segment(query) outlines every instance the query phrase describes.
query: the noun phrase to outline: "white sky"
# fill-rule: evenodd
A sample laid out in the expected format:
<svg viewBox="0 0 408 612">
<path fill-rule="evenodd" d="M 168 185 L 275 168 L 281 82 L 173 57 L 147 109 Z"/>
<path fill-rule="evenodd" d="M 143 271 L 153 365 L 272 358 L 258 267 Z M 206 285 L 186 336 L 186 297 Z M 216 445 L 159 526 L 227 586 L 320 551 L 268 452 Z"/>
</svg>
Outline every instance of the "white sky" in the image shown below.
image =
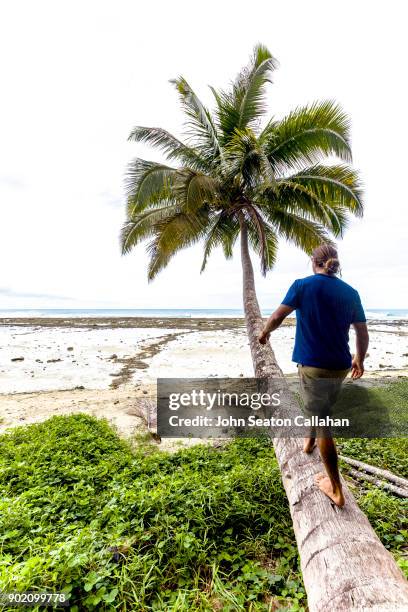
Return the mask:
<svg viewBox="0 0 408 612">
<path fill-rule="evenodd" d="M 0 123 L 0 253 L 1 259 L 0 308 L 48 307 L 52 308 L 241 307 L 241 276 L 239 256 L 226 263 L 221 254 L 213 254 L 205 273 L 200 276 L 201 250 L 198 246 L 177 256 L 152 284 L 146 284 L 147 257 L 142 247 L 127 257 L 120 256 L 118 234 L 124 218 L 123 176 L 126 164 L 134 155 L 159 160 L 156 152 L 126 140 L 134 124 L 160 126 L 180 135 L 182 117 L 169 79 L 182 74 L 208 104 L 211 100 L 207 85 L 225 86 L 247 61 L 255 42 L 265 43 L 281 63 L 269 95 L 271 112 L 280 117 L 294 107 L 317 99 L 335 98 L 351 116 L 354 163 L 361 171 L 365 186 L 366 218 L 353 222 L 339 248 L 343 266 L 343 278 L 359 290 L 366 308 L 408 308 L 407 257 L 407 197 L 405 193 L 408 129 L 405 118 L 408 106 L 406 27 L 408 10 L 405 0 L 384 2 L 370 0 L 348 1 L 206 0 L 200 3 L 179 0 L 148 2 L 106 1 L 2 0 L 0 11 L 1 100 Z M 279 263 L 266 279 L 257 279 L 261 305 L 266 308 L 277 305 L 292 281 L 311 272 L 306 255 L 282 243 Z"/>
</svg>

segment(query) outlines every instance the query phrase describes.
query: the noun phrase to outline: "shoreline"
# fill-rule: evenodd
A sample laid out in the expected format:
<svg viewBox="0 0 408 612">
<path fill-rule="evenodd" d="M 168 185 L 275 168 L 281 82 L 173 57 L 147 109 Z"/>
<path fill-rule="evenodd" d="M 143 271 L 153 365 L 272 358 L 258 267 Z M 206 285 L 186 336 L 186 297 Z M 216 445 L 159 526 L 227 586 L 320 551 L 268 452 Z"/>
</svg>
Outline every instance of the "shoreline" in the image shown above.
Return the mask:
<svg viewBox="0 0 408 612">
<path fill-rule="evenodd" d="M 0 318 L 0 433 L 11 427 L 41 421 L 54 415 L 84 412 L 99 417 L 106 417 L 125 436 L 147 430 L 140 407 L 155 400 L 157 378 L 253 377 L 253 370 L 244 318 L 136 317 L 89 317 L 33 318 Z M 376 321 L 368 320 L 371 339 L 365 379 L 369 385 L 380 379 L 386 383 L 392 379 L 408 376 L 408 353 L 407 349 L 408 321 Z M 296 366 L 291 360 L 295 329 L 295 318 L 290 318 L 274 333 L 272 345 L 278 360 L 286 376 L 293 380 L 297 377 Z M 354 337 L 350 338 L 350 346 L 354 347 Z"/>
<path fill-rule="evenodd" d="M 74 328 L 88 329 L 145 328 L 187 329 L 200 331 L 203 330 L 235 329 L 245 327 L 245 319 L 242 317 L 217 317 L 213 318 L 195 317 L 69 317 L 35 317 L 37 318 L 0 318 L 0 326 L 15 327 Z M 295 318 L 284 320 L 284 325 L 295 325 Z"/>
<path fill-rule="evenodd" d="M 98 316 L 86 317 L 80 316 L 76 317 L 56 316 L 53 317 L 0 317 L 0 327 L 73 328 L 87 329 L 142 328 L 190 329 L 195 330 L 234 329 L 245 327 L 245 317 L 198 317 L 134 316 Z M 399 332 L 408 334 L 408 319 L 395 319 L 375 318 L 366 320 L 368 327 L 407 328 Z M 297 317 L 290 316 L 282 322 L 281 326 L 295 326 Z M 264 316 L 262 320 L 267 321 L 268 316 Z"/>
</svg>

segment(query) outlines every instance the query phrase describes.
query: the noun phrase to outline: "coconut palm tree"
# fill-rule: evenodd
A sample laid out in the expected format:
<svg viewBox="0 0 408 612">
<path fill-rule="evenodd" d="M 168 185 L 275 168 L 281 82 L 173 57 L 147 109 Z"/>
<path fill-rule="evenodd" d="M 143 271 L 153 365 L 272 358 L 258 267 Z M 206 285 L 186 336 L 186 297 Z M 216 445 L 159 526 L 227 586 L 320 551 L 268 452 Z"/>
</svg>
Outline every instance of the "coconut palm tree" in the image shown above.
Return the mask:
<svg viewBox="0 0 408 612">
<path fill-rule="evenodd" d="M 342 236 L 350 215 L 361 216 L 364 211 L 357 172 L 350 167 L 351 157 L 349 119 L 334 101 L 317 102 L 296 109 L 283 118 L 264 121 L 266 88 L 278 64 L 264 45 L 257 45 L 250 61 L 227 90 L 212 90 L 216 110 L 211 113 L 182 76 L 173 81 L 186 116 L 185 139 L 181 141 L 162 128 L 135 127 L 128 138 L 133 141 L 145 143 L 160 149 L 167 159 L 167 164 L 137 159 L 130 163 L 127 174 L 127 218 L 120 238 L 124 254 L 146 239 L 149 256 L 148 277 L 151 281 L 178 251 L 202 241 L 204 245 L 202 271 L 214 247 L 221 247 L 227 259 L 232 257 L 234 245 L 240 236 L 243 274 L 243 296 L 245 317 L 256 376 L 283 376 L 269 342 L 263 346 L 256 340 L 263 324 L 256 295 L 250 248 L 259 256 L 262 274 L 272 269 L 276 260 L 279 240 L 283 239 L 309 253 L 319 244 Z M 350 583 L 358 590 L 362 601 L 378 603 L 384 595 L 384 567 L 390 568 L 385 578 L 399 585 L 386 594 L 396 606 L 408 594 L 401 586 L 401 575 L 347 491 L 348 523 L 337 519 L 326 499 L 309 494 L 304 477 L 316 471 L 317 457 L 301 457 L 298 440 L 279 440 L 274 443 L 292 513 L 311 610 L 325 609 L 329 603 L 336 610 L 336 600 L 347 609 L 351 609 Z M 363 540 L 371 546 L 370 562 L 362 569 L 351 562 L 353 551 L 344 536 L 360 532 L 365 529 Z M 348 562 L 329 588 L 323 578 L 343 555 Z M 330 562 L 322 559 L 326 548 L 334 545 L 337 536 L 349 546 L 343 549 L 338 543 Z M 354 551 L 356 559 L 360 557 L 361 539 Z M 315 525 L 316 521 L 326 523 L 324 528 Z M 317 506 L 321 516 L 315 517 Z"/>
<path fill-rule="evenodd" d="M 129 165 L 127 176 L 127 220 L 122 231 L 122 249 L 125 254 L 139 243 L 147 239 L 150 258 L 148 277 L 151 281 L 178 251 L 199 241 L 204 241 L 203 270 L 214 247 L 220 246 L 227 258 L 231 257 L 236 240 L 240 235 L 244 277 L 244 303 L 251 348 L 259 375 L 259 355 L 269 351 L 259 347 L 256 341 L 261 319 L 256 299 L 248 242 L 259 258 L 263 274 L 273 267 L 276 260 L 279 238 L 285 239 L 308 253 L 320 243 L 342 235 L 347 223 L 347 214 L 362 215 L 363 208 L 357 173 L 347 165 L 351 160 L 348 118 L 338 105 L 332 101 L 318 102 L 296 109 L 283 119 L 271 119 L 261 128 L 261 121 L 265 114 L 265 92 L 276 66 L 276 61 L 264 46 L 258 45 L 249 64 L 241 71 L 228 91 L 212 90 L 215 100 L 215 111 L 212 115 L 182 76 L 174 80 L 186 118 L 186 141 L 182 142 L 161 128 L 135 127 L 129 136 L 130 140 L 149 144 L 162 150 L 170 165 L 137 159 Z M 321 161 L 330 156 L 336 156 L 342 163 L 323 166 Z"/>
</svg>

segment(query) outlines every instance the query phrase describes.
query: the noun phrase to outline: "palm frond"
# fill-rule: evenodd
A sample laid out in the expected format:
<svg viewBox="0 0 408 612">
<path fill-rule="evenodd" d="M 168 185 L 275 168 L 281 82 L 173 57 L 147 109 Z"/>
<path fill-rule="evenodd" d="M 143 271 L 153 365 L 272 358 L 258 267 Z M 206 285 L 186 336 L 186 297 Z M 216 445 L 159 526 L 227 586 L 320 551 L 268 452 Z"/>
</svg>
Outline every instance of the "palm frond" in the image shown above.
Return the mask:
<svg viewBox="0 0 408 612">
<path fill-rule="evenodd" d="M 265 85 L 270 82 L 272 73 L 277 67 L 277 62 L 265 46 L 261 45 L 256 45 L 250 65 L 240 73 L 234 86 L 234 90 L 239 109 L 239 119 L 237 128 L 242 129 L 250 125 L 253 121 L 258 119 L 266 111 L 265 102 Z"/>
<path fill-rule="evenodd" d="M 197 172 L 189 168 L 182 168 L 177 173 L 173 187 L 172 192 L 184 208 L 185 212 L 194 211 L 206 204 L 210 205 L 215 203 L 219 197 L 218 188 L 218 184 L 216 180 L 210 176 Z"/>
<path fill-rule="evenodd" d="M 217 103 L 217 112 L 218 124 L 222 133 L 222 141 L 225 146 L 236 130 L 242 130 L 248 127 L 254 127 L 254 122 L 258 121 L 266 109 L 265 104 L 265 85 L 270 82 L 272 73 L 277 68 L 277 62 L 265 46 L 257 44 L 249 64 L 241 70 L 234 82 L 230 91 L 220 91 L 212 90 Z"/>
<path fill-rule="evenodd" d="M 203 104 L 187 82 L 183 77 L 179 77 L 171 81 L 175 86 L 179 94 L 182 106 L 188 118 L 187 124 L 188 128 L 188 132 L 193 142 L 195 147 L 199 152 L 200 156 L 204 158 L 209 163 L 213 164 L 222 158 L 222 152 L 216 127 L 209 111 Z"/>
<path fill-rule="evenodd" d="M 311 104 L 294 110 L 281 121 L 270 121 L 261 134 L 260 141 L 273 167 L 284 173 L 289 168 L 300 168 L 305 164 L 314 164 L 326 156 L 333 155 L 347 162 L 352 160 L 349 130 L 350 126 L 348 118 L 339 105 L 332 101 L 324 101 Z"/>
<path fill-rule="evenodd" d="M 236 130 L 225 148 L 225 160 L 224 169 L 225 175 L 230 181 L 240 176 L 244 185 L 253 187 L 257 183 L 261 170 L 261 165 L 256 136 L 249 128 L 244 130 Z"/>
<path fill-rule="evenodd" d="M 261 183 L 266 187 L 275 189 L 276 185 L 276 181 L 273 169 L 267 157 L 259 144 L 255 134 L 249 127 L 243 130 L 236 129 L 225 150 L 224 174 L 226 179 L 232 180 L 241 176 L 243 185 L 249 188 L 253 188 Z"/>
<path fill-rule="evenodd" d="M 176 173 L 176 169 L 160 163 L 135 158 L 128 166 L 125 178 L 125 188 L 128 201 L 128 213 L 137 210 L 142 210 L 146 207 L 170 197 L 171 185 Z"/>
<path fill-rule="evenodd" d="M 261 240 L 257 228 L 251 223 L 247 223 L 248 235 L 251 246 L 260 258 L 262 263 L 261 270 L 265 276 L 267 271 L 272 269 L 276 262 L 278 247 L 278 237 L 275 231 L 264 219 L 262 223 L 263 229 L 263 240 Z"/>
<path fill-rule="evenodd" d="M 349 120 L 343 110 L 333 101 L 316 102 L 296 109 L 280 121 L 272 118 L 259 134 L 259 126 L 266 108 L 265 91 L 277 63 L 265 46 L 258 45 L 247 65 L 226 90 L 211 89 L 217 106 L 214 118 L 182 76 L 173 80 L 186 115 L 187 139 L 179 139 L 163 129 L 138 126 L 131 133 L 128 139 L 158 147 L 175 166 L 138 159 L 130 163 L 126 176 L 127 218 L 121 234 L 122 252 L 126 253 L 146 238 L 151 238 L 148 247 L 150 260 L 148 276 L 150 280 L 164 267 L 176 252 L 202 239 L 204 243 L 203 270 L 213 249 L 221 246 L 226 257 L 230 257 L 243 221 L 246 225 L 251 246 L 259 256 L 263 274 L 272 267 L 276 258 L 278 239 L 283 238 L 309 253 L 321 242 L 330 242 L 330 236 L 341 237 L 346 229 L 350 213 L 360 217 L 363 213 L 362 190 L 357 172 L 348 165 L 351 160 Z M 330 165 L 333 155 L 343 162 Z"/>
<path fill-rule="evenodd" d="M 147 248 L 150 258 L 148 269 L 148 281 L 152 280 L 168 263 L 172 257 L 180 250 L 193 244 L 204 237 L 209 223 L 209 213 L 208 209 L 202 208 L 194 214 L 186 214 L 185 212 L 179 211 L 170 217 L 155 225 L 155 235 L 153 239 L 149 244 Z"/>
<path fill-rule="evenodd" d="M 328 243 L 332 242 L 329 235 L 322 225 L 300 215 L 276 207 L 269 209 L 265 209 L 265 214 L 269 222 L 275 229 L 277 234 L 303 250 L 309 254 L 322 242 Z"/>
<path fill-rule="evenodd" d="M 179 211 L 179 207 L 173 204 L 167 205 L 157 208 L 149 209 L 132 216 L 129 215 L 121 230 L 120 239 L 122 254 L 128 253 L 138 244 L 148 237 L 154 234 L 156 225 L 165 219 L 170 218 Z"/>
<path fill-rule="evenodd" d="M 238 236 L 239 232 L 239 223 L 233 216 L 229 215 L 224 211 L 217 213 L 208 231 L 204 246 L 204 255 L 201 270 L 202 273 L 206 266 L 209 257 L 213 249 L 220 245 L 223 248 L 224 254 L 227 259 L 232 258 L 233 247 Z"/>
<path fill-rule="evenodd" d="M 262 208 L 263 203 L 273 206 L 274 202 L 277 201 L 279 207 L 290 212 L 297 213 L 307 218 L 318 222 L 330 230 L 334 236 L 342 236 L 348 224 L 347 211 L 344 207 L 340 206 L 335 202 L 324 200 L 320 198 L 311 190 L 306 186 L 296 182 L 286 181 L 278 181 L 278 198 L 275 191 L 267 189 L 262 191 L 259 195 L 257 201 Z"/>
<path fill-rule="evenodd" d="M 136 126 L 131 132 L 128 138 L 129 141 L 141 142 L 147 144 L 149 144 L 162 150 L 168 160 L 176 160 L 195 169 L 205 171 L 210 169 L 209 165 L 199 154 L 194 148 L 188 146 L 167 131 L 161 128 Z"/>
<path fill-rule="evenodd" d="M 261 264 L 261 272 L 264 276 L 267 270 L 270 270 L 274 266 L 277 249 L 277 239 L 276 234 L 262 214 L 262 212 L 255 206 L 251 204 L 246 204 L 244 210 L 244 217 L 251 243 L 253 247 L 256 251 L 260 258 Z"/>
<path fill-rule="evenodd" d="M 347 209 L 357 216 L 362 216 L 363 212 L 362 192 L 359 178 L 357 172 L 351 168 L 345 165 L 335 165 L 331 166 L 315 165 L 291 176 L 284 180 L 284 182 L 304 186 L 320 200 L 331 206 L 336 206 Z"/>
</svg>

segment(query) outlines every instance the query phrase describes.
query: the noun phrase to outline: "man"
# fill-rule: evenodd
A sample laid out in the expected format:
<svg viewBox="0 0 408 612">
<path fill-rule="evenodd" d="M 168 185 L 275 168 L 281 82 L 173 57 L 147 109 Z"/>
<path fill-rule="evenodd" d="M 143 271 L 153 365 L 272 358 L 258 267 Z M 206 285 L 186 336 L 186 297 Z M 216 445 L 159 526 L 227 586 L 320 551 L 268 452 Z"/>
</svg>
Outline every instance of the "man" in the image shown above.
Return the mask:
<svg viewBox="0 0 408 612">
<path fill-rule="evenodd" d="M 277 310 L 271 315 L 259 337 L 259 342 L 264 345 L 268 340 L 271 332 L 278 328 L 286 317 L 295 309 L 297 319 L 295 343 L 292 360 L 297 363 L 306 411 L 323 417 L 328 415 L 332 404 L 336 401 L 342 382 L 350 371 L 353 379 L 359 379 L 364 374 L 364 363 L 369 341 L 365 315 L 358 292 L 336 276 L 340 268 L 337 251 L 332 245 L 324 244 L 314 250 L 312 256 L 313 275 L 295 281 Z M 338 466 L 338 458 L 335 444 L 328 429 L 317 431 L 317 443 L 327 474 L 316 474 L 315 481 L 317 485 L 337 506 L 342 507 L 345 501 L 342 490 Z M 352 359 L 349 348 L 349 329 L 352 324 L 356 334 L 356 352 Z M 304 452 L 311 453 L 315 445 L 316 431 L 304 440 Z"/>
</svg>

